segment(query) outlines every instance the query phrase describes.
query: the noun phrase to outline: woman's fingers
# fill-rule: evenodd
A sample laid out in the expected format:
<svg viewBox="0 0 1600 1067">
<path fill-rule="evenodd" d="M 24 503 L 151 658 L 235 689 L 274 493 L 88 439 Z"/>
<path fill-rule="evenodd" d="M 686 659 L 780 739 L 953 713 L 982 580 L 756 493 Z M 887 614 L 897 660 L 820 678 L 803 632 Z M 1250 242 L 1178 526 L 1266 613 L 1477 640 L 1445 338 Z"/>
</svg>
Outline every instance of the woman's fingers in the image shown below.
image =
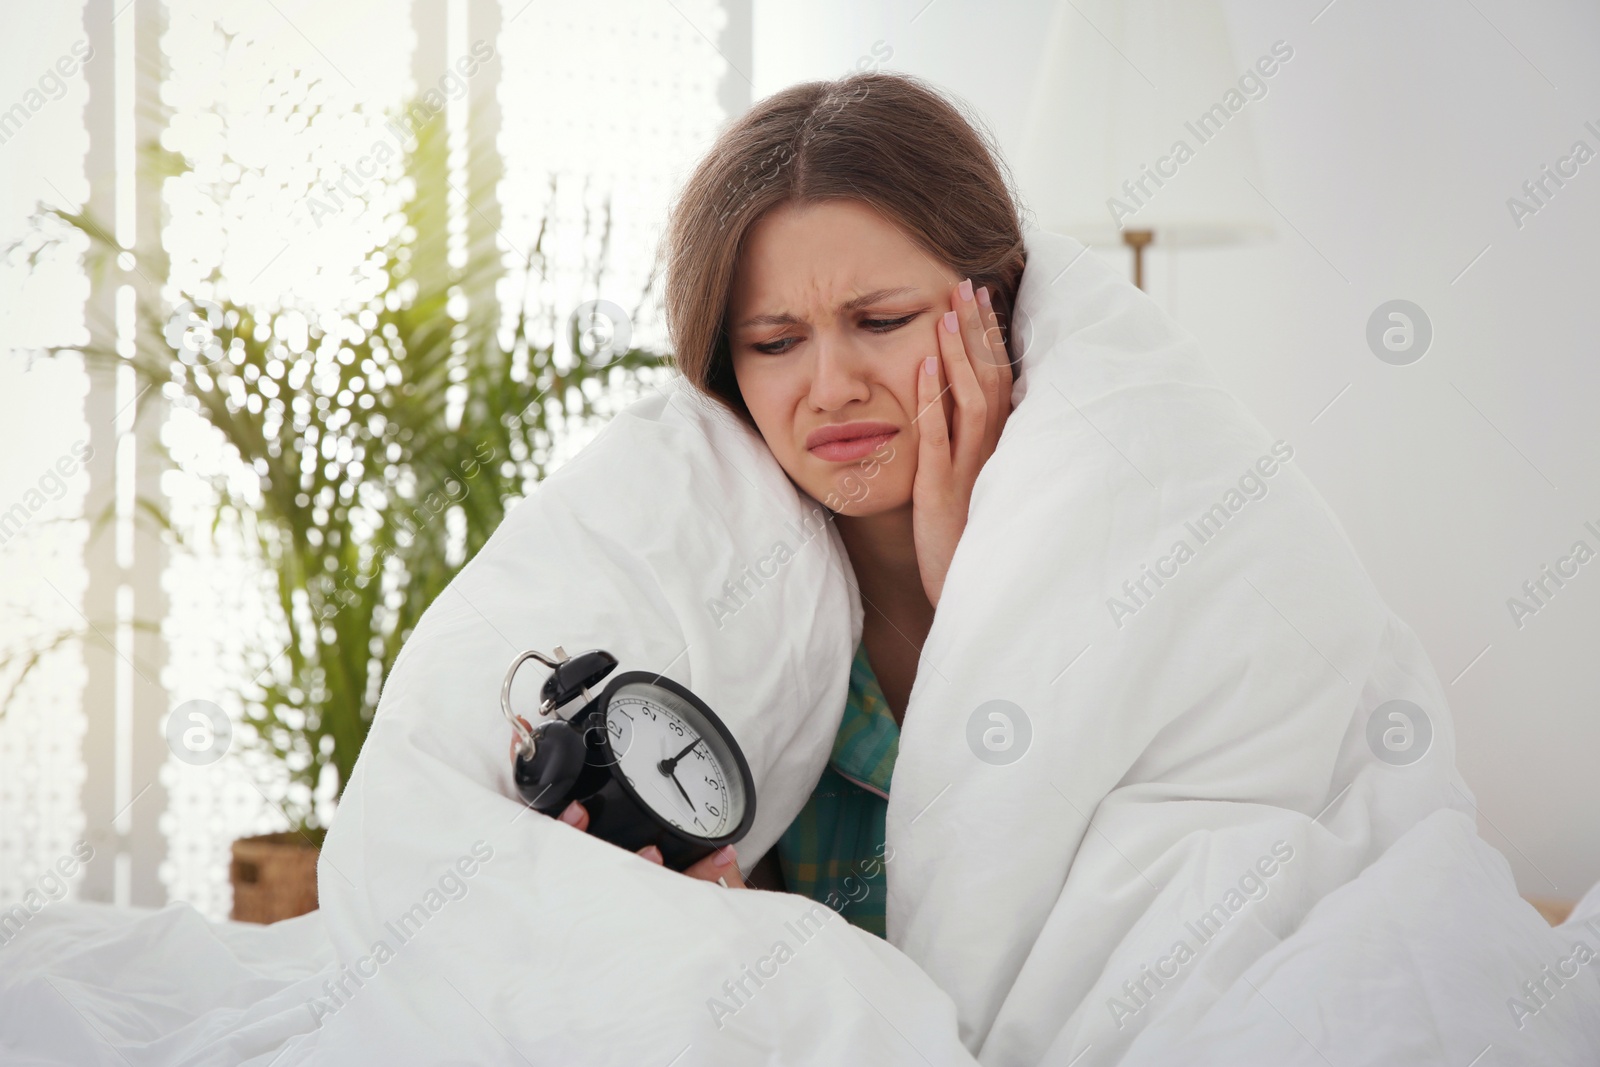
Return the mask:
<svg viewBox="0 0 1600 1067">
<path fill-rule="evenodd" d="M 955 415 L 952 421 L 953 461 L 957 472 L 967 470 L 978 457 L 987 423 L 988 404 L 974 365 L 976 351 L 983 350 L 983 329 L 978 317 L 978 309 L 969 280 L 962 283 L 951 292 L 952 310 L 946 313 L 938 329 L 945 372 L 955 403 Z"/>
<path fill-rule="evenodd" d="M 916 418 L 919 439 L 918 462 L 914 487 L 914 498 L 918 489 L 943 491 L 948 485 L 951 473 L 949 430 L 944 410 L 939 359 L 930 355 L 924 359 L 917 374 L 918 411 Z M 942 333 L 944 328 L 941 323 L 935 328 Z"/>
<path fill-rule="evenodd" d="M 988 287 L 982 287 L 978 292 L 978 302 L 980 306 L 980 315 L 984 328 L 983 335 L 989 356 L 988 367 L 993 370 L 992 380 L 996 386 L 996 396 L 1009 400 L 1009 390 L 1012 380 L 1012 370 L 1003 332 L 994 308 Z"/>
<path fill-rule="evenodd" d="M 921 580 L 930 603 L 937 606 L 948 569 L 965 524 L 971 491 L 982 465 L 993 452 L 1010 405 L 1011 376 L 991 294 L 986 290 L 974 290 L 970 278 L 950 290 L 951 309 L 934 324 L 941 356 L 924 358 L 922 369 L 916 372 L 919 438 L 918 460 L 912 491 L 914 537 Z M 948 392 L 952 410 L 946 413 L 944 395 Z M 947 377 L 949 386 L 941 388 L 940 377 Z"/>
<path fill-rule="evenodd" d="M 978 389 L 984 400 L 985 408 L 982 434 L 993 424 L 993 411 L 999 399 L 1000 363 L 1004 360 L 1003 347 L 997 348 L 993 345 L 994 333 L 990 330 L 992 311 L 983 301 L 990 297 L 986 286 L 973 291 L 972 283 L 970 279 L 958 285 L 955 299 L 961 325 L 962 337 Z M 964 447 L 958 440 L 958 449 Z"/>
<path fill-rule="evenodd" d="M 575 800 L 563 809 L 561 813 L 561 821 L 576 830 L 581 830 L 587 833 L 589 829 L 589 810 Z"/>
<path fill-rule="evenodd" d="M 987 293 L 985 288 L 974 289 L 971 279 L 967 279 L 956 287 L 954 306 L 958 313 L 963 340 L 977 378 L 981 382 L 992 375 L 997 357 L 992 351 L 985 318 L 985 307 L 980 300 Z"/>
<path fill-rule="evenodd" d="M 917 376 L 919 442 L 917 466 L 912 486 L 913 530 L 921 578 L 930 603 L 937 605 L 955 541 L 965 520 L 965 505 L 952 463 L 950 436 L 940 382 L 940 359 L 930 356 L 924 359 Z M 935 325 L 943 343 L 944 325 Z"/>
<path fill-rule="evenodd" d="M 727 845 L 702 859 L 683 872 L 698 879 L 715 882 L 720 878 L 730 887 L 745 887 L 745 882 L 735 862 L 737 855 L 733 845 Z M 577 801 L 571 801 L 559 816 L 561 821 L 583 832 L 587 831 L 590 821 L 586 808 Z M 648 845 L 636 851 L 638 855 L 650 863 L 663 864 L 663 856 L 657 845 Z"/>
<path fill-rule="evenodd" d="M 1014 377 L 1004 336 L 986 286 L 985 287 L 979 290 L 979 300 L 985 325 L 984 337 L 995 360 L 993 377 L 985 386 L 993 385 L 985 391 L 990 400 L 988 450 L 992 451 L 1011 409 L 1011 395 Z"/>
<path fill-rule="evenodd" d="M 1005 331 L 1000 330 L 1000 317 L 995 313 L 994 294 L 989 292 L 989 286 L 985 285 L 978 289 L 978 306 L 982 309 L 979 313 L 984 323 L 984 342 L 989 348 L 989 353 L 994 359 L 992 366 L 1001 373 L 1008 373 L 1011 369 L 1011 359 L 1006 355 L 1005 338 Z"/>
<path fill-rule="evenodd" d="M 746 888 L 746 883 L 736 863 L 737 853 L 732 844 L 723 847 L 704 857 L 681 872 L 690 877 L 711 882 L 721 881 L 729 888 Z M 663 864 L 662 854 L 657 846 L 649 845 L 637 851 L 647 861 L 658 864 Z"/>
<path fill-rule="evenodd" d="M 746 888 L 746 883 L 736 863 L 737 855 L 735 847 L 730 844 L 718 849 L 681 872 L 690 877 L 711 882 L 721 881 L 729 888 Z M 659 865 L 664 861 L 658 846 L 648 845 L 637 852 L 648 861 Z"/>
<path fill-rule="evenodd" d="M 520 738 L 514 730 L 513 732 L 510 745 L 510 754 L 513 761 L 517 760 L 519 743 Z M 518 716 L 517 720 L 523 727 L 531 732 L 532 728 L 523 716 Z"/>
<path fill-rule="evenodd" d="M 719 878 L 730 888 L 745 888 L 745 883 L 736 862 L 737 854 L 734 846 L 730 844 L 722 847 L 685 869 L 684 873 L 692 877 L 716 883 Z"/>
</svg>

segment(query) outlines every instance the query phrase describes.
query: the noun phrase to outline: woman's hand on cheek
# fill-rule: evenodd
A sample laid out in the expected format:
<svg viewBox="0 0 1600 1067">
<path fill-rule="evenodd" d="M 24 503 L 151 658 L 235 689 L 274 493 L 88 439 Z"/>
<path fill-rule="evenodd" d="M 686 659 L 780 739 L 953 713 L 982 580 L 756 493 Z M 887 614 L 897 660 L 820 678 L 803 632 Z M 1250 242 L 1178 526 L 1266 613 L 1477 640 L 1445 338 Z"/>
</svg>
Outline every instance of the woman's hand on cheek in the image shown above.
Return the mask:
<svg viewBox="0 0 1600 1067">
<path fill-rule="evenodd" d="M 941 355 L 923 360 L 917 371 L 919 450 L 912 495 L 914 538 L 924 590 L 931 604 L 937 605 L 956 546 L 965 527 L 972 489 L 981 466 L 994 451 L 1011 406 L 1012 374 L 1003 339 L 985 288 L 973 293 L 970 279 L 951 289 L 951 309 L 934 325 Z M 943 398 L 947 388 L 954 401 L 954 418 L 947 420 Z"/>
<path fill-rule="evenodd" d="M 682 872 L 690 877 L 715 883 L 720 877 L 729 888 L 745 888 L 745 882 L 736 862 L 737 856 L 733 845 L 727 845 L 696 862 Z M 589 816 L 583 805 L 573 800 L 561 814 L 560 820 L 585 833 L 589 825 Z M 649 845 L 635 853 L 649 862 L 660 864 L 664 861 L 661 853 L 654 845 Z"/>
</svg>

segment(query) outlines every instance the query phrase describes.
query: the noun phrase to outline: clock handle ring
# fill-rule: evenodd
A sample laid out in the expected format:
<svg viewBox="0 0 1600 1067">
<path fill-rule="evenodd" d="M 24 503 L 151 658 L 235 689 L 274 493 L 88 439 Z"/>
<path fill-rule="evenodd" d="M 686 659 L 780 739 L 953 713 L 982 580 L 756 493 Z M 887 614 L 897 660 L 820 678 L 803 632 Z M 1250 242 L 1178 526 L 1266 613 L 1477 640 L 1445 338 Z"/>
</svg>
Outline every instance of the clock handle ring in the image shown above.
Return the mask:
<svg viewBox="0 0 1600 1067">
<path fill-rule="evenodd" d="M 522 651 L 512 662 L 502 684 L 501 705 L 503 713 L 519 739 L 518 751 L 523 758 L 531 757 L 535 746 L 535 735 L 512 710 L 510 700 L 512 684 L 520 666 L 532 658 L 553 669 L 559 666 L 559 662 L 536 650 Z M 548 699 L 541 702 L 538 714 L 545 716 L 554 713 L 554 703 Z"/>
</svg>

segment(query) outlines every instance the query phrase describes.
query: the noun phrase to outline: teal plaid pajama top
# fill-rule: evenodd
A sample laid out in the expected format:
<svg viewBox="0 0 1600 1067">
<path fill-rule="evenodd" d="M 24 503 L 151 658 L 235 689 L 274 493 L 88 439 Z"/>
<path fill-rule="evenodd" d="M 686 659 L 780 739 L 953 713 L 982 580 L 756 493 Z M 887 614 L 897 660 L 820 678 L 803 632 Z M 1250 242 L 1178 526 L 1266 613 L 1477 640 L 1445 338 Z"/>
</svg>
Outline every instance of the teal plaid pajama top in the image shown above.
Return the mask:
<svg viewBox="0 0 1600 1067">
<path fill-rule="evenodd" d="M 787 890 L 828 904 L 854 925 L 886 937 L 885 820 L 888 794 L 900 733 L 868 660 L 864 643 L 858 646 L 851 669 L 846 705 L 828 764 L 804 807 L 778 841 L 779 859 Z"/>
</svg>

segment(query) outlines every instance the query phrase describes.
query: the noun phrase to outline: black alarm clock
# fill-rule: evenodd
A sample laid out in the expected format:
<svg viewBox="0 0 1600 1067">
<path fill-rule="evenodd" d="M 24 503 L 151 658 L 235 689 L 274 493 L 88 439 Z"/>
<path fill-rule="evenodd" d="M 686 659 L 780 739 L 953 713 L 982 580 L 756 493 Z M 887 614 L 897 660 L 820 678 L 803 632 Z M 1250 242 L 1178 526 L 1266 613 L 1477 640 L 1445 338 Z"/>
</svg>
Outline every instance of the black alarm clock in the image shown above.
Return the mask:
<svg viewBox="0 0 1600 1067">
<path fill-rule="evenodd" d="M 518 792 L 529 805 L 544 814 L 557 815 L 574 799 L 589 812 L 589 833 L 632 852 L 654 843 L 661 851 L 664 865 L 680 871 L 722 846 L 742 839 L 754 821 L 756 797 L 749 765 L 729 729 L 701 699 L 671 679 L 653 672 L 631 671 L 615 675 L 596 698 L 589 692 L 616 669 L 619 661 L 607 651 L 591 650 L 570 658 L 558 645 L 552 658 L 533 650 L 520 653 L 511 663 L 502 688 L 502 710 L 514 729 L 513 775 Z M 531 727 L 510 709 L 511 684 L 519 668 L 532 658 L 553 670 L 542 686 L 538 726 Z M 581 698 L 577 712 L 563 719 L 558 709 Z"/>
</svg>

